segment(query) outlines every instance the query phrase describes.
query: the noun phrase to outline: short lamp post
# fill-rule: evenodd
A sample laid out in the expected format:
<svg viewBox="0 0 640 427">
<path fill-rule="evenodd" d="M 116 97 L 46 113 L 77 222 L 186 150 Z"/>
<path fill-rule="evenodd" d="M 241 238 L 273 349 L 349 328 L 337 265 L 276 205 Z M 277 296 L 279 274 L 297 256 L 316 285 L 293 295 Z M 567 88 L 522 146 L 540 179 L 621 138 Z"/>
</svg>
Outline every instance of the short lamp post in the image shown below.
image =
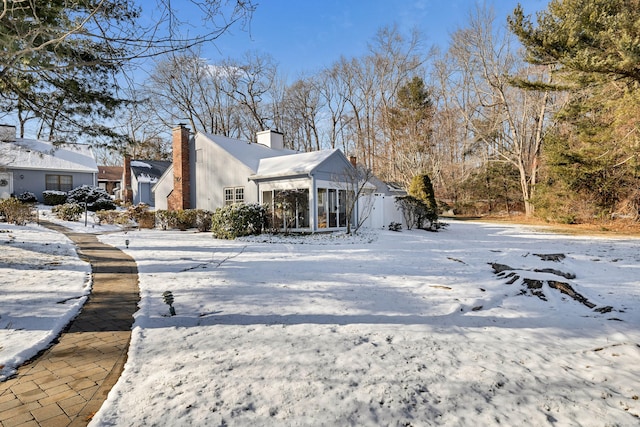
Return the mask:
<svg viewBox="0 0 640 427">
<path fill-rule="evenodd" d="M 174 298 L 171 291 L 166 291 L 162 294 L 163 298 L 163 300 L 168 306 L 169 304 L 169 309 L 171 316 L 177 315 L 173 306 Z"/>
</svg>

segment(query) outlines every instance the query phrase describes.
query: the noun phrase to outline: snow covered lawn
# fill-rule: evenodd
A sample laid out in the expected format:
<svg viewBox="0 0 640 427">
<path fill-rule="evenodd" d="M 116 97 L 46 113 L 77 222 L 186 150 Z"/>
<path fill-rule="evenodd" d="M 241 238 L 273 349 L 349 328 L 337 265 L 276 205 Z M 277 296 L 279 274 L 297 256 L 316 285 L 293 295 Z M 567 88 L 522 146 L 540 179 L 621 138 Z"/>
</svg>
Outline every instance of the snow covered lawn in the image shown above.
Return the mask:
<svg viewBox="0 0 640 427">
<path fill-rule="evenodd" d="M 315 426 L 442 425 L 471 426 L 492 425 L 631 426 L 640 424 L 640 239 L 615 239 L 554 235 L 529 227 L 454 222 L 440 233 L 414 231 L 365 233 L 357 238 L 329 235 L 265 240 L 265 236 L 235 241 L 216 240 L 208 233 L 149 230 L 104 234 L 100 239 L 127 252 L 139 262 L 141 298 L 125 372 L 90 426 Z M 78 292 L 46 288 L 39 291 L 59 302 Z M 46 316 L 29 302 L 15 303 L 22 316 Z M 171 316 L 161 294 L 168 289 L 174 294 L 177 316 Z M 1 292 L 20 293 L 36 280 L 16 281 Z M 36 273 L 17 267 L 4 275 L 28 277 Z M 64 258 L 64 267 L 71 272 L 80 260 Z M 79 291 L 87 287 L 85 272 L 76 279 Z M 48 256 L 51 246 L 42 244 L 37 256 Z M 4 302 L 0 306 L 0 322 L 6 321 Z"/>
<path fill-rule="evenodd" d="M 504 425 L 638 425 L 640 403 L 640 239 L 603 239 L 551 235 L 523 227 L 455 222 L 442 232 L 406 231 L 398 233 L 383 231 L 353 239 L 336 236 L 264 240 L 220 241 L 205 233 L 146 231 L 104 235 L 101 240 L 124 249 L 138 261 L 142 299 L 125 372 L 91 425 L 253 426 Z M 548 286 L 563 282 L 589 302 L 593 309 Z M 160 295 L 168 289 L 174 294 L 177 315 L 171 317 Z M 510 267 L 499 276 L 491 263 Z M 542 255 L 561 255 L 556 262 Z"/>
<path fill-rule="evenodd" d="M 7 224 L 0 224 L 0 382 L 15 373 L 15 368 L 31 358 L 50 344 L 70 320 L 77 315 L 91 287 L 91 268 L 89 264 L 79 259 L 73 243 L 63 235 L 35 225 L 20 227 Z"/>
</svg>

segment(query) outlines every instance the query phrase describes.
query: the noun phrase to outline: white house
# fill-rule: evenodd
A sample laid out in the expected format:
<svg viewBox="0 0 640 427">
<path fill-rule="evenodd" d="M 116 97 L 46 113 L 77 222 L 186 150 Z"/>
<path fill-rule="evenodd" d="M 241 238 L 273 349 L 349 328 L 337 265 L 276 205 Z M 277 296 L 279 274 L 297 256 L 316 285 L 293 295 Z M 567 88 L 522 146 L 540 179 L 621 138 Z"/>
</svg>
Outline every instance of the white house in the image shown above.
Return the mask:
<svg viewBox="0 0 640 427">
<path fill-rule="evenodd" d="M 68 191 L 83 185 L 96 186 L 97 182 L 98 167 L 93 153 L 88 145 L 67 143 L 61 144 L 52 144 L 51 142 L 31 139 L 16 138 L 16 127 L 11 125 L 0 125 L 0 198 L 6 198 L 28 192 L 33 193 L 42 203 L 44 190 Z"/>
<path fill-rule="evenodd" d="M 347 226 L 350 214 L 351 225 L 358 219 L 360 205 L 353 198 L 358 187 L 364 186 L 366 191 L 375 192 L 375 186 L 362 182 L 355 167 L 339 149 L 301 153 L 283 148 L 283 134 L 272 131 L 264 131 L 257 134 L 257 142 L 251 142 L 199 132 L 192 136 L 185 126 L 181 125 L 173 129 L 173 163 L 158 180 L 153 189 L 156 209 L 203 209 L 212 211 L 227 204 L 240 203 L 261 203 L 270 207 L 271 226 L 277 229 L 286 229 L 294 231 L 326 231 L 342 229 Z"/>
</svg>

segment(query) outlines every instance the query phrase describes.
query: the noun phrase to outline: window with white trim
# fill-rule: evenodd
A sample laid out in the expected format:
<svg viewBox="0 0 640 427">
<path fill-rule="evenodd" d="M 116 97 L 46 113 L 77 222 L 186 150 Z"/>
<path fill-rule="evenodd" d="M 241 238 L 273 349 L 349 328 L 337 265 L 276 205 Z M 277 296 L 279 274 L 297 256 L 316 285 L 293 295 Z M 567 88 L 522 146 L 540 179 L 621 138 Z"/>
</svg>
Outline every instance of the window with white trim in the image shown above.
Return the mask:
<svg viewBox="0 0 640 427">
<path fill-rule="evenodd" d="M 244 203 L 244 187 L 226 187 L 224 189 L 225 201 L 225 205 L 230 205 L 236 203 Z"/>
</svg>

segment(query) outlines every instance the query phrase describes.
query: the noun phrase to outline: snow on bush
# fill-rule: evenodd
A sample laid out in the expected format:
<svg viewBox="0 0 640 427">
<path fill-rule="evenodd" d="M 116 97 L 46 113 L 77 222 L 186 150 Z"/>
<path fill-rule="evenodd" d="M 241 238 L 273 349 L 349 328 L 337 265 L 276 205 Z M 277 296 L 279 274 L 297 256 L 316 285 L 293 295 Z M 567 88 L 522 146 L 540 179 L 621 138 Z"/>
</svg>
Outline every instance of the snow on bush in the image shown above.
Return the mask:
<svg viewBox="0 0 640 427">
<path fill-rule="evenodd" d="M 112 210 L 116 208 L 115 204 L 108 193 L 102 188 L 85 185 L 77 187 L 69 192 L 67 196 L 67 202 L 70 203 L 87 204 L 87 210 L 94 212 L 101 210 Z"/>
</svg>

